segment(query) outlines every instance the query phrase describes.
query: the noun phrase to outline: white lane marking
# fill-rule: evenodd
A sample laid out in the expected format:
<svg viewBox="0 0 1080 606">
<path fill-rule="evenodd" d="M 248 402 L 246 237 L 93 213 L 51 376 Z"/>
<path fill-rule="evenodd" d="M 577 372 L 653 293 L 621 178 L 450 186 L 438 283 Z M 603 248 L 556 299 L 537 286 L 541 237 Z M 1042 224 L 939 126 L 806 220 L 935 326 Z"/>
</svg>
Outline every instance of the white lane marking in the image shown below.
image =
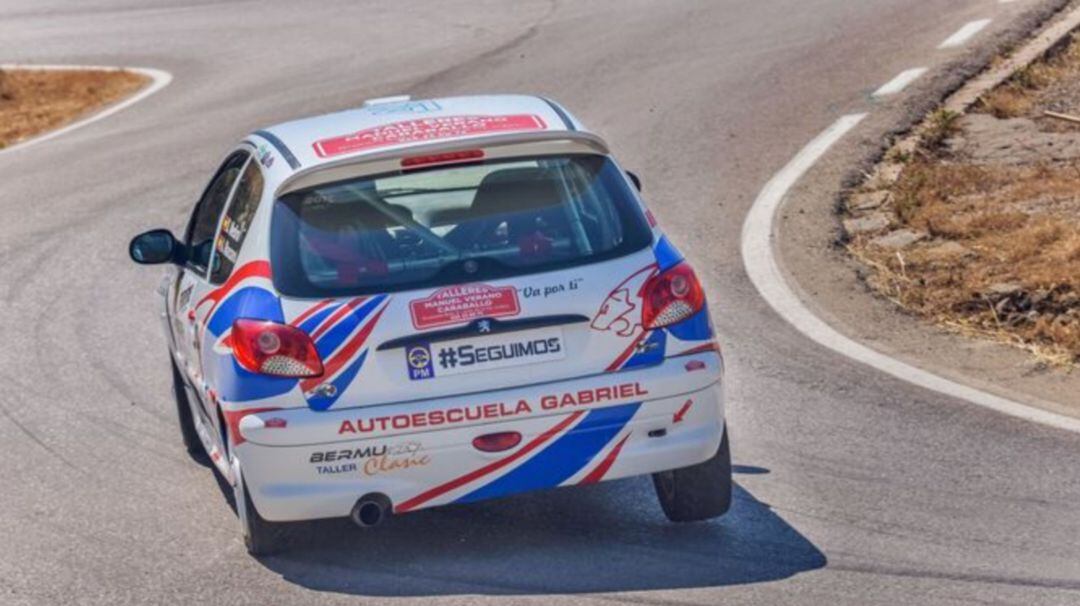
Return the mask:
<svg viewBox="0 0 1080 606">
<path fill-rule="evenodd" d="M 913 82 L 927 72 L 929 68 L 923 67 L 919 67 L 904 71 L 872 93 L 872 97 L 881 97 L 896 94 L 902 91 Z"/>
<path fill-rule="evenodd" d="M 765 185 L 747 215 L 742 232 L 741 253 L 748 276 L 766 302 L 784 319 L 807 337 L 826 348 L 909 383 L 1009 415 L 1061 429 L 1080 432 L 1080 420 L 1010 400 L 943 378 L 880 353 L 841 334 L 812 313 L 800 300 L 787 283 L 775 257 L 773 247 L 774 221 L 789 191 L 798 181 L 824 154 L 832 146 L 866 117 L 866 113 L 843 116 L 811 142 Z"/>
<path fill-rule="evenodd" d="M 992 19 L 982 19 L 969 22 L 964 25 L 958 30 L 939 45 L 937 49 L 943 49 L 960 47 L 991 23 Z"/>
<path fill-rule="evenodd" d="M 112 115 L 146 98 L 167 86 L 172 80 L 172 76 L 169 72 L 152 68 L 103 66 L 67 65 L 0 64 L 0 70 L 42 70 L 46 71 L 69 70 L 118 71 L 124 70 L 150 77 L 151 83 L 135 94 L 98 112 L 54 130 L 1 149 L 0 154 L 20 149 L 52 139 Z"/>
</svg>

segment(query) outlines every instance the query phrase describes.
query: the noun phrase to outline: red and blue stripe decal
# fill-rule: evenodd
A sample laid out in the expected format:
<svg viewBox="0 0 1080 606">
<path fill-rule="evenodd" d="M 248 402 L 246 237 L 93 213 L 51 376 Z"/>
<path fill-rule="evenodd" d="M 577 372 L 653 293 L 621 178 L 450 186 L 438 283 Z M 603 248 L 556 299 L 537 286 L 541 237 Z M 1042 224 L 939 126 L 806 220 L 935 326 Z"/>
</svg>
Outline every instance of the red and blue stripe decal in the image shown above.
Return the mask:
<svg viewBox="0 0 1080 606">
<path fill-rule="evenodd" d="M 466 503 L 518 493 L 557 486 L 564 482 L 586 466 L 622 429 L 638 410 L 640 403 L 594 409 L 588 412 L 580 423 L 541 452 L 510 472 L 491 482 L 456 499 L 454 503 Z"/>
<path fill-rule="evenodd" d="M 491 475 L 517 462 L 535 451 L 539 452 L 510 471 L 454 499 L 451 503 L 466 503 L 540 489 L 557 487 L 579 473 L 604 450 L 625 427 L 641 406 L 639 402 L 582 411 L 575 411 L 510 455 L 430 489 L 397 505 L 395 511 L 401 513 L 418 508 L 446 494 Z M 589 483 L 599 481 L 612 465 L 628 436 L 627 434 L 580 482 Z M 573 425 L 579 418 L 581 422 L 563 434 L 564 429 Z"/>
<path fill-rule="evenodd" d="M 628 432 L 608 453 L 603 460 L 584 477 L 579 484 L 591 484 L 599 482 L 607 473 L 617 458 L 626 442 L 630 436 Z"/>
<path fill-rule="evenodd" d="M 252 373 L 241 367 L 232 355 L 227 336 L 234 321 L 239 318 L 255 318 L 278 322 L 285 322 L 280 300 L 274 293 L 254 281 L 271 277 L 269 263 L 265 261 L 253 261 L 237 269 L 225 283 L 205 296 L 197 305 L 210 304 L 203 330 L 213 336 L 203 346 L 205 367 L 210 369 L 212 382 L 223 400 L 237 402 L 264 399 L 289 392 L 299 384 L 311 408 L 315 410 L 325 410 L 332 406 L 358 374 L 367 356 L 366 342 L 383 312 L 388 296 L 360 297 L 339 301 L 324 299 L 308 308 L 290 323 L 311 335 L 326 370 L 321 377 L 300 381 L 296 379 L 273 377 Z M 316 390 L 328 382 L 334 389 Z"/>
<path fill-rule="evenodd" d="M 317 350 L 324 363 L 324 375 L 301 381 L 300 386 L 311 409 L 319 411 L 326 410 L 333 406 L 358 374 L 366 359 L 369 350 L 365 348 L 368 339 L 386 308 L 387 294 L 371 297 L 358 297 L 338 305 L 328 305 L 301 322 L 301 326 L 312 336 Z M 319 389 L 325 385 L 333 386 L 328 390 Z"/>
</svg>

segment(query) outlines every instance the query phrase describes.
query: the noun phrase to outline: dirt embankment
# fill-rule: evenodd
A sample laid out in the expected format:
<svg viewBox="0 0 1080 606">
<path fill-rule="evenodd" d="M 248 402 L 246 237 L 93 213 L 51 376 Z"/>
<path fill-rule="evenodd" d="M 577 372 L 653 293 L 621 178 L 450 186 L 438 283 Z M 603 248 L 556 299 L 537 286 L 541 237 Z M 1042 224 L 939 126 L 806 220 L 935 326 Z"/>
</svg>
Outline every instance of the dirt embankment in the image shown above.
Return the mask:
<svg viewBox="0 0 1080 606">
<path fill-rule="evenodd" d="M 0 70 L 0 149 L 46 131 L 51 130 L 114 103 L 135 92 L 150 82 L 148 77 L 127 71 L 80 70 Z"/>
<path fill-rule="evenodd" d="M 911 311 L 957 330 L 1026 347 L 1045 362 L 1068 366 L 1080 365 L 1080 123 L 1047 116 L 1046 112 L 1080 116 L 1080 42 L 1073 40 L 1054 54 L 1014 75 L 1008 82 L 986 94 L 969 114 L 959 115 L 941 111 L 931 117 L 919 145 L 912 152 L 894 152 L 891 164 L 900 176 L 870 181 L 848 199 L 844 223 L 849 251 L 865 265 L 865 279 L 873 289 Z"/>
</svg>

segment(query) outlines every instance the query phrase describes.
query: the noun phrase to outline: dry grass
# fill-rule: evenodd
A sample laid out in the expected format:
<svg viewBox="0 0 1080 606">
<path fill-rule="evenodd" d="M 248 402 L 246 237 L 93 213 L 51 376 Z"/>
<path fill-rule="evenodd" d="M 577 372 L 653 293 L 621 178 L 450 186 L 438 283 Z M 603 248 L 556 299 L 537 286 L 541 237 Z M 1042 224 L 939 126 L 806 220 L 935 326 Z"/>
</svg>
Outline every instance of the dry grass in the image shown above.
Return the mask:
<svg viewBox="0 0 1080 606">
<path fill-rule="evenodd" d="M 1045 362 L 1056 365 L 1080 366 L 1080 157 L 1015 164 L 980 164 L 943 143 L 959 131 L 958 116 L 939 111 L 928 118 L 917 149 L 907 156 L 900 179 L 888 186 L 896 226 L 928 234 L 924 240 L 897 250 L 871 244 L 875 234 L 856 236 L 848 243 L 848 251 L 869 269 L 867 282 L 873 289 L 906 309 L 962 334 L 995 339 L 1025 348 Z M 1043 110 L 1080 114 L 1080 39 L 1073 39 L 1055 54 L 1015 74 L 1008 82 L 983 96 L 975 110 L 1001 118 L 1033 118 L 1032 130 L 1063 132 L 1078 130 L 1078 126 L 1042 118 Z"/>
<path fill-rule="evenodd" d="M 896 214 L 904 226 L 931 234 L 931 239 L 899 252 L 872 247 L 866 239 L 855 238 L 849 246 L 852 253 L 874 270 L 868 281 L 878 291 L 908 309 L 964 332 L 989 336 L 1021 344 L 1054 363 L 1080 363 L 1080 165 L 978 166 L 923 159 L 909 165 L 893 189 Z"/>
<path fill-rule="evenodd" d="M 0 72 L 0 148 L 62 125 L 117 101 L 133 93 L 148 83 L 148 78 L 131 72 L 121 71 L 81 71 L 12 70 Z"/>
<path fill-rule="evenodd" d="M 1040 97 L 1054 94 L 1062 83 L 1067 84 L 1066 89 L 1071 88 L 1068 84 L 1076 81 L 1080 76 L 1080 44 L 1074 39 L 1059 52 L 1043 61 L 1038 62 L 1014 74 L 1006 83 L 985 95 L 979 102 L 976 110 L 991 114 L 998 118 L 1036 117 L 1036 110 L 1048 100 Z M 1065 89 L 1066 94 L 1073 92 Z"/>
<path fill-rule="evenodd" d="M 980 109 L 1000 119 L 1013 118 L 1029 114 L 1034 103 L 1029 93 L 1010 85 L 998 89 L 979 100 Z"/>
</svg>

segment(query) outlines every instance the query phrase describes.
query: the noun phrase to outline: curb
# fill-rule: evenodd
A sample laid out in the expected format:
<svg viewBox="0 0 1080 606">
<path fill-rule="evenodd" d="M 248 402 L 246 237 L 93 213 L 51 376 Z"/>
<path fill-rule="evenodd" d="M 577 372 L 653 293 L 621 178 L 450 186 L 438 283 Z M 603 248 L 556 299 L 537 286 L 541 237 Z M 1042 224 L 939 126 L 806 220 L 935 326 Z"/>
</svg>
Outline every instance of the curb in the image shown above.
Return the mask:
<svg viewBox="0 0 1080 606">
<path fill-rule="evenodd" d="M 1002 84 L 1019 71 L 1043 57 L 1050 51 L 1064 42 L 1067 37 L 1080 27 L 1080 4 L 1048 25 L 1035 36 L 998 65 L 993 65 L 974 77 L 944 100 L 939 109 L 958 114 L 964 114 L 986 93 Z M 875 185 L 874 189 L 884 189 L 894 184 L 898 180 L 903 163 L 890 162 L 888 158 L 912 153 L 917 149 L 919 141 L 930 126 L 932 113 L 926 116 L 906 135 L 887 149 L 881 160 L 864 183 Z"/>
<path fill-rule="evenodd" d="M 842 138 L 860 124 L 867 113 L 843 115 L 803 148 L 767 182 L 756 198 L 743 222 L 740 251 L 744 267 L 752 284 L 772 310 L 799 332 L 819 345 L 840 355 L 912 385 L 1009 416 L 1065 431 L 1080 433 L 1080 417 L 1054 412 L 1058 408 L 1037 398 L 1010 399 L 960 381 L 949 379 L 876 350 L 841 333 L 809 309 L 787 280 L 775 254 L 776 229 L 775 220 L 789 192 L 810 169 Z M 1068 10 L 1015 52 L 1009 60 L 988 69 L 965 84 L 946 99 L 946 107 L 967 108 L 986 91 L 1008 78 L 1016 70 L 1046 53 L 1080 24 L 1080 5 Z M 904 144 L 914 145 L 931 114 L 898 143 L 889 148 L 889 152 Z M 898 178 L 900 165 L 883 160 L 865 182 L 873 181 L 883 170 L 891 168 Z"/>
</svg>

